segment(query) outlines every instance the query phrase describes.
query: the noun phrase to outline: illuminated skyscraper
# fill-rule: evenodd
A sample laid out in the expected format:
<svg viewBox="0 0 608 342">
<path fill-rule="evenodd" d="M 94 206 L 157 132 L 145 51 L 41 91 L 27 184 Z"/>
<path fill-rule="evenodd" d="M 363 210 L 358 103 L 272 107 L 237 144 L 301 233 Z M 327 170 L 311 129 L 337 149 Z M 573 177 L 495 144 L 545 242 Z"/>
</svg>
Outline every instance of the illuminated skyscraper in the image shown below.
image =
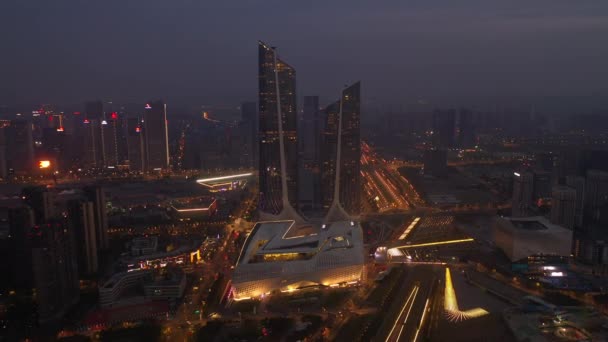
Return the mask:
<svg viewBox="0 0 608 342">
<path fill-rule="evenodd" d="M 360 144 L 360 81 L 343 90 L 341 100 L 328 106 L 325 111 L 325 130 L 321 149 L 322 153 L 322 184 L 321 188 L 324 208 L 329 210 L 327 220 L 336 220 L 337 211 L 342 211 L 341 214 L 356 215 L 360 212 L 360 193 L 361 189 L 360 168 L 361 149 Z"/>
<path fill-rule="evenodd" d="M 168 169 L 169 165 L 168 129 L 167 127 L 166 105 L 162 100 L 150 102 L 145 105 L 144 123 L 145 139 L 144 137 L 145 147 L 145 168 L 147 172 Z"/>
<path fill-rule="evenodd" d="M 127 149 L 129 164 L 129 171 L 143 171 L 144 161 L 144 146 L 143 131 L 141 123 L 139 118 L 127 118 L 127 132 L 126 136 L 127 144 Z"/>
<path fill-rule="evenodd" d="M 261 214 L 278 215 L 288 211 L 292 212 L 297 205 L 297 122 L 295 70 L 282 60 L 278 58 L 275 49 L 260 42 L 259 47 L 259 174 L 260 199 L 259 206 Z"/>
</svg>

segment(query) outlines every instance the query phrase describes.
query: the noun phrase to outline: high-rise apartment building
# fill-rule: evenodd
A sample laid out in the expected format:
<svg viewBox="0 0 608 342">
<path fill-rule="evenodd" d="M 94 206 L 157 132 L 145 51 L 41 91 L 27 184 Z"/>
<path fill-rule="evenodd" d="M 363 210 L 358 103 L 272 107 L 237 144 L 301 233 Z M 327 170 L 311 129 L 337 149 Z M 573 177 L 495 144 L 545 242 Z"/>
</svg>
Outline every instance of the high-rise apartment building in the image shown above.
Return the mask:
<svg viewBox="0 0 608 342">
<path fill-rule="evenodd" d="M 259 207 L 261 215 L 279 215 L 286 210 L 293 211 L 297 206 L 297 172 L 298 168 L 297 139 L 296 75 L 295 69 L 277 57 L 276 49 L 260 42 L 258 51 L 259 55 L 258 73 L 259 91 L 259 135 L 259 182 L 260 196 Z"/>
<path fill-rule="evenodd" d="M 145 168 L 147 172 L 165 170 L 169 168 L 169 156 L 168 133 L 166 107 L 165 102 L 160 101 L 150 102 L 145 105 L 144 120 L 144 127 L 145 135 L 144 139 L 145 147 Z"/>
<path fill-rule="evenodd" d="M 86 199 L 93 204 L 93 215 L 96 238 L 96 246 L 98 250 L 104 250 L 109 247 L 108 240 L 108 223 L 106 205 L 105 192 L 103 188 L 98 186 L 91 186 L 83 189 Z"/>
<path fill-rule="evenodd" d="M 584 226 L 592 226 L 600 224 L 608 224 L 608 172 L 596 170 L 587 170 L 584 209 Z"/>
<path fill-rule="evenodd" d="M 95 274 L 98 270 L 98 257 L 96 224 L 94 207 L 94 203 L 86 200 L 72 200 L 67 204 L 68 214 L 69 228 L 73 231 L 77 242 L 78 269 L 80 274 Z"/>
<path fill-rule="evenodd" d="M 512 203 L 512 217 L 523 217 L 528 215 L 533 204 L 534 184 L 534 174 L 527 172 L 514 172 L 513 192 Z"/>
<path fill-rule="evenodd" d="M 583 224 L 583 209 L 584 205 L 585 183 L 585 178 L 583 177 L 572 175 L 574 176 L 566 176 L 566 185 L 576 191 L 575 216 L 575 227 L 581 228 Z"/>
<path fill-rule="evenodd" d="M 576 190 L 566 186 L 554 186 L 552 192 L 551 222 L 569 229 L 574 229 L 575 225 L 576 211 Z"/>
</svg>

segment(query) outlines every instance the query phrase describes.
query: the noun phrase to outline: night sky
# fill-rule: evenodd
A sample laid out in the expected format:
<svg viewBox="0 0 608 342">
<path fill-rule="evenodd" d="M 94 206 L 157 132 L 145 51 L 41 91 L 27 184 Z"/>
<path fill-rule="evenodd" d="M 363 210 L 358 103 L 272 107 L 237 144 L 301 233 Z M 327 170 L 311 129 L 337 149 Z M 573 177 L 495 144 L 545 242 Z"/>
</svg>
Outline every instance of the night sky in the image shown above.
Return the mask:
<svg viewBox="0 0 608 342">
<path fill-rule="evenodd" d="M 256 99 L 257 79 L 257 39 L 279 47 L 279 54 L 297 69 L 298 95 L 320 95 L 325 99 L 337 97 L 343 85 L 358 80 L 363 81 L 363 91 L 367 102 L 400 104 L 420 99 L 449 103 L 474 103 L 484 98 L 533 97 L 608 97 L 608 0 L 547 0 L 515 1 L 493 0 L 321 0 L 296 1 L 278 0 L 0 0 L 0 104 L 75 103 L 98 98 L 127 102 L 138 102 L 161 97 L 169 102 L 192 104 L 227 104 Z"/>
</svg>

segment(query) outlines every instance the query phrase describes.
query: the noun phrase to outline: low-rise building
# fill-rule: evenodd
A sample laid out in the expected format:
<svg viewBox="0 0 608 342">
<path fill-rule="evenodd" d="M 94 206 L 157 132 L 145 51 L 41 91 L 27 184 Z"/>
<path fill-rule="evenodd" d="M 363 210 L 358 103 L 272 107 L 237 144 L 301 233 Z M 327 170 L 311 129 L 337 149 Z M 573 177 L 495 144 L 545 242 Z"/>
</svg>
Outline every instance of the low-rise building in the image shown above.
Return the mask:
<svg viewBox="0 0 608 342">
<path fill-rule="evenodd" d="M 494 223 L 493 230 L 495 243 L 507 256 L 512 261 L 516 261 L 533 255 L 544 254 L 563 256 L 570 256 L 572 249 L 572 231 L 560 226 L 553 224 L 543 217 L 537 216 L 535 217 L 514 218 L 512 217 L 497 217 Z"/>
<path fill-rule="evenodd" d="M 293 220 L 262 222 L 256 224 L 244 245 L 233 275 L 234 299 L 246 299 L 270 294 L 276 291 L 293 292 L 310 287 L 325 286 L 334 287 L 349 284 L 356 284 L 364 277 L 364 262 L 365 264 L 362 230 L 358 222 L 344 221 L 325 224 L 320 227 L 298 226 Z"/>
</svg>

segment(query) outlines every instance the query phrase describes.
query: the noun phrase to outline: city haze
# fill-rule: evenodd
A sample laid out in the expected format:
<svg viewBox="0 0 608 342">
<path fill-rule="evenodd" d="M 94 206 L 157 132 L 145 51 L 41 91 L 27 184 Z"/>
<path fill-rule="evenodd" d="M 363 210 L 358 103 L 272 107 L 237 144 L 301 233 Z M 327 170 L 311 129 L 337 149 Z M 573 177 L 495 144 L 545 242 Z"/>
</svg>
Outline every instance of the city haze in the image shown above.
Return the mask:
<svg viewBox="0 0 608 342">
<path fill-rule="evenodd" d="M 406 105 L 422 101 L 435 106 L 518 104 L 540 108 L 550 103 L 552 109 L 594 110 L 605 106 L 608 48 L 604 42 L 608 32 L 608 3 L 600 1 L 578 2 L 560 0 L 520 3 L 468 0 L 455 3 L 447 1 L 343 1 L 294 3 L 279 1 L 170 1 L 152 0 L 88 2 L 76 1 L 49 2 L 7 0 L 0 4 L 0 39 L 3 43 L 3 62 L 1 66 L 0 104 L 13 106 L 46 103 L 79 104 L 85 99 L 101 97 L 123 103 L 139 103 L 148 98 L 162 97 L 171 105 L 232 104 L 255 97 L 257 87 L 255 57 L 257 40 L 261 39 L 279 47 L 278 52 L 298 69 L 298 95 L 319 94 L 324 104 L 335 100 L 335 90 L 360 79 L 366 85 L 364 103 L 375 105 Z"/>
</svg>

